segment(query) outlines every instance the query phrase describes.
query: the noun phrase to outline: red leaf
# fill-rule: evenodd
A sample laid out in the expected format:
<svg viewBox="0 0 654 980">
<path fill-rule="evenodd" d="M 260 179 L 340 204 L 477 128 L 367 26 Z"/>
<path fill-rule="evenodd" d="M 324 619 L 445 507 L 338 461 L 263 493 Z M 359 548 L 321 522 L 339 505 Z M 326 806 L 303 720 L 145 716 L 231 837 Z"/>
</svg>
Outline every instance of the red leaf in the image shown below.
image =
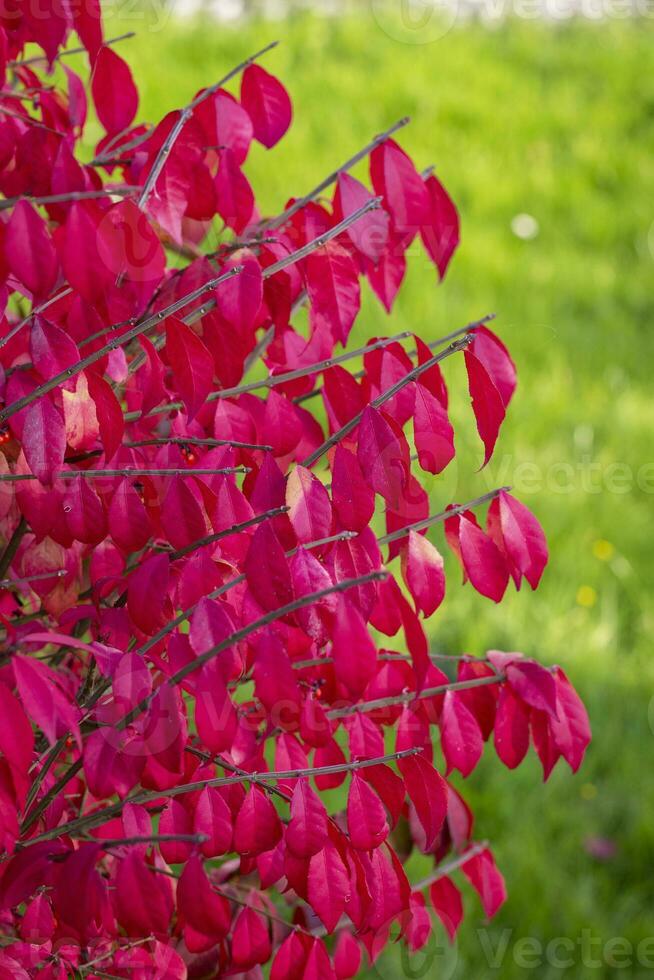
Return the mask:
<svg viewBox="0 0 654 980">
<path fill-rule="evenodd" d="M 402 575 L 414 601 L 417 613 L 422 611 L 425 617 L 429 617 L 440 606 L 445 594 L 445 580 L 442 556 L 426 537 L 410 530 L 406 547 L 402 549 Z"/>
<path fill-rule="evenodd" d="M 444 698 L 440 721 L 442 749 L 447 763 L 448 773 L 453 769 L 458 769 L 464 777 L 471 773 L 481 757 L 483 749 L 482 735 L 476 720 L 456 692 L 447 691 Z"/>
<path fill-rule="evenodd" d="M 14 206 L 12 215 L 7 225 L 4 249 L 10 269 L 19 281 L 36 297 L 46 297 L 52 290 L 57 280 L 58 264 L 55 249 L 43 219 L 28 201 L 21 200 Z"/>
<path fill-rule="evenodd" d="M 289 603 L 293 597 L 293 590 L 288 562 L 283 549 L 270 523 L 264 522 L 258 526 L 251 540 L 244 568 L 249 587 L 258 603 L 267 611 L 276 609 Z"/>
<path fill-rule="evenodd" d="M 387 245 L 389 234 L 389 216 L 381 209 L 375 209 L 366 213 L 347 229 L 347 235 L 354 247 L 376 265 L 382 255 Z M 366 204 L 373 196 L 365 186 L 347 172 L 339 172 L 333 202 L 333 215 L 335 222 L 339 222 Z"/>
<path fill-rule="evenodd" d="M 559 667 L 555 672 L 558 709 L 558 717 L 551 719 L 550 723 L 553 737 L 559 750 L 568 763 L 574 773 L 578 770 L 583 760 L 586 750 L 591 739 L 591 731 L 587 712 L 579 696 L 570 683 L 564 671 Z"/>
<path fill-rule="evenodd" d="M 451 942 L 453 942 L 463 917 L 463 905 L 460 891 L 447 876 L 442 876 L 432 883 L 429 890 L 430 899 L 434 910 L 443 924 L 449 936 Z"/>
<path fill-rule="evenodd" d="M 501 601 L 508 583 L 509 571 L 501 554 L 492 540 L 468 517 L 461 515 L 446 520 L 446 531 L 457 534 L 461 563 L 466 574 L 477 591 L 496 602 Z"/>
<path fill-rule="evenodd" d="M 299 857 L 308 858 L 317 853 L 323 848 L 327 839 L 327 814 L 323 804 L 311 787 L 307 779 L 302 779 L 297 781 L 294 788 L 290 807 L 290 820 L 286 830 L 285 838 L 287 847 Z"/>
<path fill-rule="evenodd" d="M 339 520 L 344 528 L 356 531 L 363 531 L 368 525 L 375 509 L 374 493 L 366 482 L 356 456 L 339 444 L 335 450 L 332 466 L 332 500 Z"/>
<path fill-rule="evenodd" d="M 243 73 L 241 85 L 241 101 L 252 121 L 254 136 L 262 145 L 269 149 L 277 143 L 289 128 L 292 117 L 292 108 L 290 99 L 283 85 L 273 76 L 258 65 L 252 64 Z"/>
<path fill-rule="evenodd" d="M 429 194 L 423 181 L 409 157 L 393 139 L 387 139 L 375 148 L 370 155 L 370 171 L 372 183 L 376 193 L 383 196 L 385 209 L 389 212 L 395 229 L 410 242 L 424 224 L 428 223 L 431 210 Z"/>
<path fill-rule="evenodd" d="M 341 597 L 337 607 L 332 636 L 332 654 L 336 676 L 353 698 L 360 696 L 375 673 L 377 665 L 377 651 L 374 643 L 368 632 L 364 620 L 353 604 L 346 597 Z"/>
<path fill-rule="evenodd" d="M 352 326 L 360 308 L 360 291 L 357 270 L 351 257 L 342 247 L 332 241 L 308 255 L 306 262 L 306 274 L 307 288 L 313 315 L 319 317 L 325 321 L 335 341 L 339 341 L 345 346 Z"/>
<path fill-rule="evenodd" d="M 402 492 L 407 485 L 409 474 L 409 447 L 401 430 L 391 422 L 386 415 L 369 405 L 364 411 L 359 429 L 357 456 L 363 473 L 370 486 L 385 499 L 391 508 L 397 509 L 402 498 Z"/>
<path fill-rule="evenodd" d="M 243 908 L 237 915 L 232 932 L 232 960 L 235 966 L 244 972 L 259 964 L 265 964 L 270 957 L 272 948 L 266 919 L 252 908 Z"/>
<path fill-rule="evenodd" d="M 62 466 L 66 447 L 65 427 L 61 415 L 47 396 L 42 396 L 34 401 L 25 411 L 23 419 L 22 444 L 26 459 L 32 472 L 42 484 L 51 484 Z"/>
<path fill-rule="evenodd" d="M 368 851 L 380 846 L 389 834 L 389 828 L 384 808 L 379 798 L 372 787 L 362 779 L 358 773 L 354 772 L 352 776 L 348 795 L 347 808 L 347 818 L 349 834 L 352 845 L 359 850 Z"/>
<path fill-rule="evenodd" d="M 190 419 L 194 417 L 203 405 L 213 385 L 213 359 L 202 341 L 189 327 L 176 317 L 171 316 L 166 319 L 166 349 L 174 378 Z"/>
<path fill-rule="evenodd" d="M 316 541 L 330 535 L 332 524 L 331 504 L 325 486 L 308 470 L 301 466 L 296 466 L 289 475 L 286 490 L 286 504 L 289 509 L 288 516 L 299 541 L 305 543 Z"/>
<path fill-rule="evenodd" d="M 329 934 L 333 932 L 346 908 L 351 886 L 346 868 L 336 847 L 329 840 L 323 849 L 312 856 L 309 864 L 307 900 Z"/>
<path fill-rule="evenodd" d="M 455 455 L 454 440 L 454 433 L 445 408 L 439 400 L 423 384 L 417 383 L 415 387 L 415 411 L 413 421 L 415 442 L 419 463 L 422 469 L 433 474 L 441 473 Z"/>
<path fill-rule="evenodd" d="M 230 850 L 232 839 L 232 818 L 231 813 L 218 788 L 207 786 L 201 791 L 196 804 L 193 820 L 193 832 L 203 834 L 208 838 L 200 846 L 203 855 L 209 858 L 223 854 Z"/>
<path fill-rule="evenodd" d="M 547 713 L 554 719 L 557 715 L 557 694 L 555 680 L 552 674 L 545 668 L 534 661 L 517 659 L 507 665 L 506 670 L 507 679 L 515 694 L 523 701 L 531 707 Z"/>
<path fill-rule="evenodd" d="M 481 899 L 485 914 L 490 918 L 494 916 L 505 901 L 507 896 L 503 877 L 496 866 L 490 850 L 485 849 L 462 864 L 461 869 L 479 895 Z"/>
<path fill-rule="evenodd" d="M 494 731 L 494 741 L 496 752 L 503 763 L 510 769 L 516 768 L 523 760 L 527 752 L 529 744 L 529 713 L 523 704 L 515 695 L 507 684 L 501 688 L 498 703 Z"/>
<path fill-rule="evenodd" d="M 523 574 L 533 589 L 537 587 L 548 560 L 548 551 L 544 533 L 538 521 L 526 507 L 503 489 L 492 501 L 488 511 L 487 520 L 488 533 L 506 560 L 517 589 L 519 587 Z"/>
<path fill-rule="evenodd" d="M 273 848 L 282 837 L 282 828 L 280 820 L 273 805 L 265 792 L 257 786 L 253 786 L 246 795 L 240 808 L 235 823 L 233 844 L 236 851 L 242 855 L 256 855 Z"/>
<path fill-rule="evenodd" d="M 447 785 L 444 779 L 430 763 L 419 755 L 415 755 L 398 760 L 398 766 L 404 779 L 407 793 L 415 808 L 418 819 L 425 834 L 425 851 L 429 852 L 433 850 L 446 818 L 448 801 L 447 794 Z"/>
<path fill-rule="evenodd" d="M 138 93 L 129 68 L 125 61 L 109 46 L 102 46 L 99 51 L 95 60 L 91 84 L 92 94 L 98 117 L 108 134 L 113 135 L 127 129 L 133 120 L 138 108 Z"/>
<path fill-rule="evenodd" d="M 469 347 L 464 353 L 465 362 L 468 375 L 469 390 L 478 431 L 485 448 L 485 454 L 482 468 L 487 464 L 492 455 L 500 428 L 505 417 L 505 408 L 502 398 L 481 361 L 477 359 Z"/>
<path fill-rule="evenodd" d="M 79 741 L 78 721 L 80 714 L 79 710 L 59 686 L 57 673 L 45 664 L 32 658 L 16 654 L 11 659 L 18 690 L 23 706 L 30 717 L 43 732 L 51 745 L 61 736 L 71 731 Z"/>
<path fill-rule="evenodd" d="M 430 175 L 425 182 L 430 201 L 429 221 L 421 227 L 421 235 L 424 246 L 428 254 L 438 269 L 440 278 L 443 279 L 453 254 L 459 243 L 459 217 L 456 207 L 445 189 L 435 176 Z"/>
</svg>

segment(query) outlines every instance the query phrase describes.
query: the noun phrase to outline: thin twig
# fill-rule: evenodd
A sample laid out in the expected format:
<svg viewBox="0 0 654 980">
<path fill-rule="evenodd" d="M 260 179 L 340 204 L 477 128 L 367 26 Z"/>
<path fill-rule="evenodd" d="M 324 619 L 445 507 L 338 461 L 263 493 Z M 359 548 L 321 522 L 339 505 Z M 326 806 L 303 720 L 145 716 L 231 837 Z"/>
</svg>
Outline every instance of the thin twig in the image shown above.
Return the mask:
<svg viewBox="0 0 654 980">
<path fill-rule="evenodd" d="M 40 62 L 47 62 L 49 59 L 44 55 L 38 55 L 23 59 L 15 60 L 8 62 L 7 67 L 12 69 Z M 56 60 L 73 55 L 86 53 L 86 48 L 82 47 L 77 47 L 61 51 L 51 60 Z M 135 36 L 135 32 L 128 32 L 103 41 L 103 45 L 113 45 L 123 40 L 129 39 Z"/>
<path fill-rule="evenodd" d="M 449 518 L 460 514 L 473 507 L 480 506 L 496 497 L 501 492 L 510 492 L 511 486 L 503 486 L 492 490 L 463 504 L 457 505 L 446 510 L 407 525 L 395 531 L 382 536 L 377 539 L 380 546 L 390 543 L 408 535 L 410 531 L 420 531 Z"/>
<path fill-rule="evenodd" d="M 140 188 L 129 186 L 122 186 L 114 188 L 104 188 L 99 190 L 77 191 L 41 196 L 18 196 L 0 200 L 0 211 L 5 210 L 24 200 L 36 205 L 44 205 L 107 197 L 114 196 L 129 196 L 135 194 Z"/>
<path fill-rule="evenodd" d="M 436 349 L 464 334 L 471 333 L 478 327 L 494 319 L 496 314 L 492 313 L 484 316 L 467 324 L 467 325 L 449 333 L 430 342 L 427 346 L 432 350 Z M 310 391 L 295 397 L 293 400 L 295 404 L 301 404 L 306 401 L 318 396 L 322 393 L 323 387 L 319 386 Z M 365 376 L 365 370 L 356 371 L 352 376 L 357 380 Z M 410 358 L 417 356 L 417 350 L 413 350 L 407 353 Z M 406 332 L 407 336 L 412 336 L 411 332 Z"/>
<path fill-rule="evenodd" d="M 159 800 L 202 790 L 207 787 L 222 787 L 247 782 L 257 784 L 265 782 L 291 779 L 310 778 L 315 776 L 354 771 L 412 756 L 422 751 L 422 747 L 415 747 L 369 759 L 357 760 L 347 763 L 311 768 L 252 773 L 241 772 L 237 775 L 218 777 L 185 783 L 161 790 L 138 792 L 92 813 L 53 828 L 19 844 L 21 848 L 28 847 L 37 842 L 56 838 L 63 834 L 68 835 L 78 834 L 106 822 L 109 818 L 119 814 L 127 804 L 145 805 Z"/>
<path fill-rule="evenodd" d="M 181 111 L 155 158 L 152 167 L 144 184 L 137 203 L 140 210 L 144 211 L 157 180 L 182 130 L 196 108 L 225 84 L 277 45 L 278 41 L 273 41 L 238 65 L 216 83 L 199 94 Z"/>
<path fill-rule="evenodd" d="M 439 696 L 451 691 L 461 691 L 491 684 L 501 683 L 506 679 L 504 674 L 497 674 L 467 680 L 454 682 L 417 691 L 410 691 L 399 694 L 367 701 L 332 709 L 326 712 L 326 716 L 330 719 L 346 717 L 351 715 L 373 711 L 393 706 L 407 704 L 417 700 Z"/>
<path fill-rule="evenodd" d="M 411 886 L 411 890 L 414 892 L 420 891 L 466 864 L 474 857 L 488 848 L 488 842 L 478 842 L 457 858 L 435 869 L 433 873 L 418 881 Z"/>
<path fill-rule="evenodd" d="M 308 193 L 294 202 L 279 215 L 262 222 L 259 226 L 259 231 L 265 231 L 282 227 L 291 217 L 337 180 L 339 174 L 350 169 L 363 159 L 378 146 L 410 122 L 409 117 L 403 117 L 382 133 L 378 135 L 353 156 L 348 159 L 337 169 L 330 174 Z"/>
<path fill-rule="evenodd" d="M 146 476 L 151 477 L 174 476 L 193 476 L 229 474 L 241 474 L 250 472 L 250 468 L 243 466 L 235 467 L 211 468 L 150 468 L 128 467 L 117 469 L 62 470 L 57 474 L 57 478 L 67 480 L 81 477 L 93 479 L 98 478 L 110 478 L 119 477 L 130 478 Z M 0 474 L 0 483 L 7 482 L 19 482 L 38 478 L 32 474 L 13 474 Z"/>
<path fill-rule="evenodd" d="M 453 342 L 443 351 L 423 363 L 415 367 L 402 378 L 372 401 L 369 407 L 378 408 L 395 395 L 408 384 L 414 381 L 422 374 L 454 353 L 465 349 L 472 339 L 468 334 Z M 309 468 L 328 451 L 360 424 L 364 410 L 362 410 L 326 440 L 308 457 L 301 463 L 304 467 Z"/>
<path fill-rule="evenodd" d="M 15 556 L 23 537 L 28 529 L 28 523 L 22 515 L 0 559 L 0 576 L 4 578 Z"/>
<path fill-rule="evenodd" d="M 0 411 L 0 424 L 37 399 L 92 365 L 103 357 L 156 325 L 229 279 L 242 272 L 242 266 L 237 265 L 215 278 L 209 280 L 202 285 L 181 297 L 159 312 L 136 324 L 133 328 L 64 370 L 39 386 L 30 393 L 7 406 Z"/>
</svg>

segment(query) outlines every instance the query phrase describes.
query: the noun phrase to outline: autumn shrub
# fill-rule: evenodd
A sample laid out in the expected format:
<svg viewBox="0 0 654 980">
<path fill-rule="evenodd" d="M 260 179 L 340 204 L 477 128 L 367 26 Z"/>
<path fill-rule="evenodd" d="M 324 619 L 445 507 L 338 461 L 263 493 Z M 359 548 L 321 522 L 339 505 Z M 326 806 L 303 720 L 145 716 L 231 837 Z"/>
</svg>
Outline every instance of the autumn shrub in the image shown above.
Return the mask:
<svg viewBox="0 0 654 980">
<path fill-rule="evenodd" d="M 419 241 L 435 268 L 424 288 L 444 277 L 460 238 L 457 209 L 431 169 L 420 172 L 394 139 L 408 120 L 400 120 L 275 216 L 261 215 L 245 171 L 252 140 L 271 150 L 292 124 L 292 104 L 283 84 L 262 66 L 271 44 L 155 125 L 135 124 L 139 93 L 92 3 L 3 13 L 0 109 L 1 410 L 0 497 L 2 651 L 0 665 L 0 966 L 3 976 L 181 978 L 270 972 L 272 979 L 354 977 L 397 937 L 413 952 L 442 927 L 453 940 L 462 917 L 461 881 L 466 878 L 490 917 L 505 900 L 504 879 L 450 774 L 470 775 L 489 741 L 508 770 L 520 764 L 532 742 L 547 777 L 560 757 L 576 772 L 590 737 L 584 708 L 562 669 L 499 650 L 460 656 L 432 652 L 424 623 L 439 610 L 446 588 L 443 558 L 425 532 L 440 525 L 472 589 L 498 603 L 510 584 L 537 587 L 548 558 L 543 532 L 532 513 L 504 487 L 433 514 L 420 475 L 440 475 L 456 456 L 444 374 L 448 359 L 464 357 L 473 415 L 488 463 L 516 385 L 514 362 L 485 317 L 428 344 L 409 331 L 376 337 L 356 350 L 347 350 L 364 280 L 388 313 L 405 275 L 407 249 Z M 105 135 L 88 161 L 82 143 L 89 95 Z M 71 69 L 66 46 L 75 31 L 89 59 L 88 81 Z M 427 856 L 433 870 L 419 881 L 409 881 L 404 865 L 413 850 Z M 349 171 L 367 159 L 371 191 Z M 45 53 L 24 55 L 27 41 Z"/>
</svg>

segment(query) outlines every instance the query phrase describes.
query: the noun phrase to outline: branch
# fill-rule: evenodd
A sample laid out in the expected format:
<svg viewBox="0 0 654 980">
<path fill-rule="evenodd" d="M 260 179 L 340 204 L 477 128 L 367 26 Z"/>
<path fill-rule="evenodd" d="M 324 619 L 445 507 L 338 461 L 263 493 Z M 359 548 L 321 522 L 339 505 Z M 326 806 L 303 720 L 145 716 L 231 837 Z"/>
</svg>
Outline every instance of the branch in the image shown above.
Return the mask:
<svg viewBox="0 0 654 980">
<path fill-rule="evenodd" d="M 381 198 L 372 198 L 363 205 L 330 229 L 295 251 L 290 253 L 263 270 L 262 275 L 264 281 L 291 265 L 301 260 L 339 235 L 367 213 L 380 207 Z M 187 325 L 191 325 L 199 320 L 216 305 L 216 299 L 212 299 L 182 318 Z M 153 408 L 147 415 L 161 414 L 183 407 L 181 402 L 172 402 Z M 124 417 L 126 421 L 133 421 L 141 417 L 143 413 L 139 411 L 125 413 Z M 207 403 L 225 397 L 222 390 L 218 390 L 209 394 Z M 132 373 L 143 361 L 135 359 L 129 366 Z M 241 271 L 242 267 L 234 267 Z M 0 422 L 3 414 L 0 413 Z M 149 323 L 147 328 L 153 324 Z"/>
<path fill-rule="evenodd" d="M 119 469 L 62 470 L 57 475 L 56 479 L 74 479 L 78 477 L 93 478 L 106 478 L 123 477 L 128 478 L 144 476 L 154 477 L 161 476 L 200 476 L 228 474 L 241 474 L 250 472 L 250 468 L 242 465 L 237 467 L 211 468 L 135 468 L 127 467 Z M 13 473 L 0 475 L 0 483 L 7 482 L 18 482 L 37 479 L 33 474 L 19 474 Z"/>
<path fill-rule="evenodd" d="M 403 117 L 385 131 L 377 136 L 353 156 L 346 161 L 322 181 L 307 194 L 297 200 L 278 216 L 269 219 L 260 224 L 259 229 L 263 231 L 280 228 L 297 212 L 338 179 L 339 173 L 349 170 L 379 145 L 384 142 L 400 129 L 407 125 L 410 121 L 409 117 Z"/>
<path fill-rule="evenodd" d="M 395 395 L 408 384 L 417 379 L 420 375 L 452 354 L 464 349 L 470 343 L 472 336 L 466 334 L 462 339 L 455 341 L 443 351 L 416 367 L 370 403 L 370 407 L 378 408 Z M 307 468 L 311 467 L 320 457 L 339 442 L 362 422 L 363 409 L 340 429 L 334 433 L 301 464 Z"/>
<path fill-rule="evenodd" d="M 28 523 L 22 515 L 20 520 L 13 533 L 0 559 L 0 576 L 5 576 L 15 556 L 22 539 L 28 529 Z"/>
<path fill-rule="evenodd" d="M 259 784 L 266 782 L 307 777 L 352 771 L 377 765 L 414 755 L 422 751 L 422 747 L 414 747 L 374 758 L 359 760 L 348 763 L 311 768 L 268 772 L 252 773 L 241 772 L 237 775 L 200 780 L 177 785 L 167 789 L 141 792 L 125 798 L 92 813 L 49 830 L 17 845 L 22 849 L 38 842 L 56 838 L 63 834 L 67 835 L 78 834 L 106 822 L 106 820 L 120 813 L 127 804 L 145 805 L 166 798 L 171 798 L 188 793 L 200 791 L 206 787 L 222 787 L 244 782 Z"/>
<path fill-rule="evenodd" d="M 73 191 L 65 193 L 41 196 L 23 195 L 5 199 L 0 201 L 0 211 L 8 209 L 21 201 L 25 200 L 37 205 L 46 205 L 56 203 L 71 202 L 89 199 L 96 199 L 114 195 L 119 196 L 128 196 L 136 193 L 140 188 L 129 186 L 123 186 L 114 188 L 104 188 L 99 190 L 81 191 Z"/>
<path fill-rule="evenodd" d="M 48 62 L 49 59 L 44 55 L 38 55 L 23 59 L 15 60 L 8 62 L 7 67 L 11 69 L 40 62 Z M 78 47 L 65 50 L 58 53 L 53 60 L 58 60 L 64 57 L 86 53 L 86 48 L 82 47 Z M 135 36 L 135 32 L 128 32 L 103 41 L 103 45 L 113 45 L 123 40 L 129 39 Z"/>
<path fill-rule="evenodd" d="M 142 656 L 180 625 L 189 619 L 198 604 L 194 603 L 175 617 L 148 640 L 137 649 L 137 653 Z M 329 537 L 310 542 L 302 546 L 306 550 L 311 550 L 322 546 L 333 541 L 344 540 L 357 535 L 353 531 L 343 531 Z M 207 598 L 216 599 L 246 580 L 246 573 L 241 573 L 208 594 Z M 284 553 L 286 558 L 292 557 L 298 549 L 294 548 Z"/>
<path fill-rule="evenodd" d="M 415 522 L 378 538 L 378 544 L 382 546 L 408 535 L 410 531 L 421 531 L 450 517 L 460 514 L 473 507 L 481 505 L 491 500 L 503 491 L 507 492 L 511 491 L 511 486 L 503 486 L 492 490 L 463 504 L 457 505 L 449 509 Z"/>
<path fill-rule="evenodd" d="M 414 892 L 420 891 L 429 886 L 439 879 L 448 875 L 462 866 L 478 854 L 486 850 L 488 846 L 488 842 L 479 842 L 471 847 L 459 857 L 439 867 L 431 874 L 420 880 L 411 886 L 411 890 Z"/>
<path fill-rule="evenodd" d="M 185 664 L 178 670 L 167 678 L 165 682 L 171 686 L 176 686 L 189 675 L 202 667 L 224 651 L 241 642 L 254 632 L 305 607 L 313 604 L 330 595 L 337 594 L 367 583 L 384 580 L 389 573 L 381 570 L 371 572 L 361 576 L 343 580 L 323 589 L 300 597 L 270 612 L 234 632 L 224 640 L 208 649 Z M 117 730 L 122 730 L 133 722 L 150 704 L 158 692 L 154 690 L 144 698 L 115 726 Z"/>
<path fill-rule="evenodd" d="M 71 286 L 66 286 L 63 290 L 37 306 L 25 317 L 14 326 L 4 337 L 0 338 L 0 349 L 7 345 L 34 316 L 38 315 L 43 312 L 55 303 L 69 295 L 72 291 Z"/>
<path fill-rule="evenodd" d="M 155 186 L 157 180 L 174 145 L 186 123 L 198 106 L 234 77 L 244 71 L 248 66 L 261 57 L 277 45 L 278 41 L 273 41 L 235 67 L 217 83 L 201 92 L 182 110 L 157 154 L 147 178 L 144 184 L 137 205 L 142 212 L 146 209 L 148 200 Z"/>
<path fill-rule="evenodd" d="M 40 397 L 81 372 L 105 356 L 180 310 L 224 282 L 242 271 L 242 266 L 234 266 L 230 270 L 207 282 L 181 297 L 159 312 L 136 324 L 133 328 L 45 382 L 28 394 L 0 410 L 0 424 Z M 65 294 L 61 293 L 58 298 Z"/>
<path fill-rule="evenodd" d="M 67 573 L 65 569 L 61 569 L 56 571 L 34 574 L 13 579 L 7 578 L 0 580 L 0 587 L 5 588 L 11 588 L 39 580 L 43 580 L 54 577 L 64 577 Z"/>
<path fill-rule="evenodd" d="M 427 345 L 432 351 L 451 341 L 458 337 L 471 332 L 478 327 L 494 319 L 496 315 L 495 313 L 486 315 L 479 319 L 471 322 L 464 326 L 431 342 Z M 316 397 L 321 394 L 324 386 L 319 386 L 310 391 L 296 397 L 292 400 L 296 404 L 301 404 L 306 401 Z M 407 331 L 403 334 L 399 334 L 394 338 L 389 338 L 389 340 L 396 339 L 403 339 L 412 335 L 411 331 Z M 365 376 L 365 368 L 352 374 L 355 379 L 359 379 Z M 417 350 L 413 350 L 408 353 L 409 358 L 417 356 Z"/>
<path fill-rule="evenodd" d="M 197 446 L 218 447 L 224 446 L 241 449 L 265 451 L 272 451 L 273 446 L 265 444 L 251 443 L 233 440 L 210 438 L 198 438 L 190 435 L 179 437 L 166 437 L 129 441 L 122 444 L 125 448 L 136 448 L 148 446 L 165 445 Z"/>
<path fill-rule="evenodd" d="M 103 838 L 99 839 L 95 838 L 90 838 L 90 840 L 99 843 L 103 849 L 125 846 L 144 844 L 156 844 L 175 841 L 186 842 L 199 845 L 205 842 L 209 839 L 208 835 L 203 833 L 168 833 L 164 834 L 159 834 L 108 839 Z"/>
<path fill-rule="evenodd" d="M 491 684 L 501 683 L 506 679 L 504 674 L 498 674 L 494 676 L 488 676 L 466 680 L 424 689 L 418 692 L 414 691 L 372 700 L 329 710 L 326 715 L 329 719 L 345 717 L 359 713 L 365 713 L 391 706 L 407 704 L 417 700 L 439 696 L 450 691 L 457 691 L 470 689 Z"/>
</svg>

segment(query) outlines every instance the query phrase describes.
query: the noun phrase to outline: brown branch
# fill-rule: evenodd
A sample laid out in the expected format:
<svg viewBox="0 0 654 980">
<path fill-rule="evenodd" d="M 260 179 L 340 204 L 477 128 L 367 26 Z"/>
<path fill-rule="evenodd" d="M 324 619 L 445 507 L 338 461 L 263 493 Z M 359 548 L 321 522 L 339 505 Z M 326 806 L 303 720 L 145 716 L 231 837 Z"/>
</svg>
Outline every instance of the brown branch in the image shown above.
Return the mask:
<svg viewBox="0 0 654 980">
<path fill-rule="evenodd" d="M 408 384 L 415 380 L 422 374 L 454 353 L 465 349 L 472 339 L 470 335 L 466 335 L 459 340 L 455 341 L 443 351 L 413 369 L 397 382 L 371 402 L 369 407 L 378 408 L 395 395 Z M 302 462 L 303 467 L 309 468 L 328 451 L 360 424 L 364 410 L 362 410 L 329 438 Z"/>
<path fill-rule="evenodd" d="M 119 196 L 129 196 L 139 191 L 139 187 L 121 186 L 114 188 L 104 188 L 99 190 L 81 191 L 73 191 L 65 193 L 40 196 L 23 195 L 0 200 L 0 211 L 8 209 L 23 200 L 28 201 L 35 205 L 46 205 L 56 203 L 72 202 L 81 200 L 96 199 L 114 195 Z"/>
<path fill-rule="evenodd" d="M 0 576 L 4 578 L 15 556 L 21 541 L 28 529 L 28 523 L 22 515 L 0 559 Z"/>
<path fill-rule="evenodd" d="M 337 180 L 339 173 L 349 170 L 364 158 L 379 145 L 384 142 L 400 129 L 407 125 L 410 121 L 409 117 L 403 117 L 385 131 L 377 136 L 353 156 L 348 159 L 337 169 L 330 174 L 307 194 L 297 200 L 279 215 L 262 222 L 259 226 L 259 231 L 265 231 L 280 228 L 297 212 Z"/>
<path fill-rule="evenodd" d="M 392 706 L 408 704 L 414 701 L 438 696 L 451 691 L 459 691 L 502 682 L 506 679 L 504 674 L 498 674 L 493 676 L 487 676 L 460 681 L 421 690 L 394 695 L 332 709 L 326 712 L 328 718 L 340 718 L 349 716 L 359 713 L 365 713 Z"/>
<path fill-rule="evenodd" d="M 74 364 L 39 386 L 30 393 L 7 406 L 0 411 L 0 424 L 40 397 L 81 372 L 114 350 L 130 341 L 183 308 L 232 277 L 242 272 L 242 266 L 235 266 L 226 272 L 184 295 L 159 312 L 150 316 L 119 337 L 112 340 L 107 344 Z"/>
<path fill-rule="evenodd" d="M 250 472 L 250 468 L 242 465 L 237 467 L 211 468 L 136 468 L 127 467 L 118 469 L 74 470 L 62 470 L 57 475 L 56 479 L 74 479 L 78 477 L 91 478 L 109 478 L 120 477 L 129 478 L 146 476 L 150 477 L 173 476 L 192 476 L 230 474 L 241 474 Z M 13 473 L 0 475 L 0 483 L 7 482 L 18 482 L 37 479 L 33 474 L 19 474 Z"/>
<path fill-rule="evenodd" d="M 477 320 L 472 321 L 465 326 L 449 333 L 430 342 L 427 346 L 432 350 L 436 349 L 464 334 L 471 333 L 478 327 L 493 320 L 497 314 L 492 313 L 484 316 Z M 322 386 L 319 386 L 311 391 L 304 394 L 300 395 L 293 399 L 294 403 L 299 404 L 316 397 L 322 393 Z M 362 370 L 355 372 L 352 376 L 356 379 L 364 378 L 366 371 Z M 417 351 L 413 350 L 408 353 L 409 358 L 417 356 Z M 412 336 L 411 332 L 406 331 L 406 336 Z"/>
<path fill-rule="evenodd" d="M 44 55 L 38 55 L 23 59 L 15 60 L 8 62 L 7 67 L 12 69 L 40 62 L 48 62 L 49 59 Z M 58 53 L 53 60 L 58 60 L 62 58 L 78 54 L 82 54 L 86 53 L 86 48 L 82 47 L 78 47 L 65 50 Z M 103 45 L 113 45 L 123 40 L 129 39 L 135 36 L 135 32 L 127 32 L 120 35 L 103 41 Z"/>
<path fill-rule="evenodd" d="M 157 180 L 182 130 L 196 108 L 225 84 L 277 45 L 278 41 L 273 41 L 238 65 L 216 83 L 199 94 L 182 110 L 157 154 L 147 178 L 144 184 L 137 204 L 140 210 L 144 211 Z"/>
<path fill-rule="evenodd" d="M 475 844 L 457 858 L 435 869 L 433 873 L 418 881 L 411 886 L 411 890 L 414 892 L 420 891 L 429 886 L 441 878 L 446 876 L 464 865 L 475 856 L 488 848 L 488 842 L 480 842 Z"/>
<path fill-rule="evenodd" d="M 118 801 L 90 814 L 53 828 L 17 845 L 17 849 L 28 847 L 37 842 L 54 839 L 62 835 L 77 835 L 103 823 L 108 819 L 120 813 L 127 804 L 145 805 L 166 798 L 171 798 L 188 793 L 200 791 L 206 787 L 222 787 L 245 782 L 256 784 L 289 779 L 297 779 L 319 775 L 353 771 L 386 763 L 417 754 L 422 750 L 420 746 L 370 759 L 355 760 L 353 762 L 320 767 L 268 772 L 251 773 L 241 772 L 237 775 L 200 780 L 177 785 L 164 790 L 156 790 L 137 793 Z"/>
</svg>

